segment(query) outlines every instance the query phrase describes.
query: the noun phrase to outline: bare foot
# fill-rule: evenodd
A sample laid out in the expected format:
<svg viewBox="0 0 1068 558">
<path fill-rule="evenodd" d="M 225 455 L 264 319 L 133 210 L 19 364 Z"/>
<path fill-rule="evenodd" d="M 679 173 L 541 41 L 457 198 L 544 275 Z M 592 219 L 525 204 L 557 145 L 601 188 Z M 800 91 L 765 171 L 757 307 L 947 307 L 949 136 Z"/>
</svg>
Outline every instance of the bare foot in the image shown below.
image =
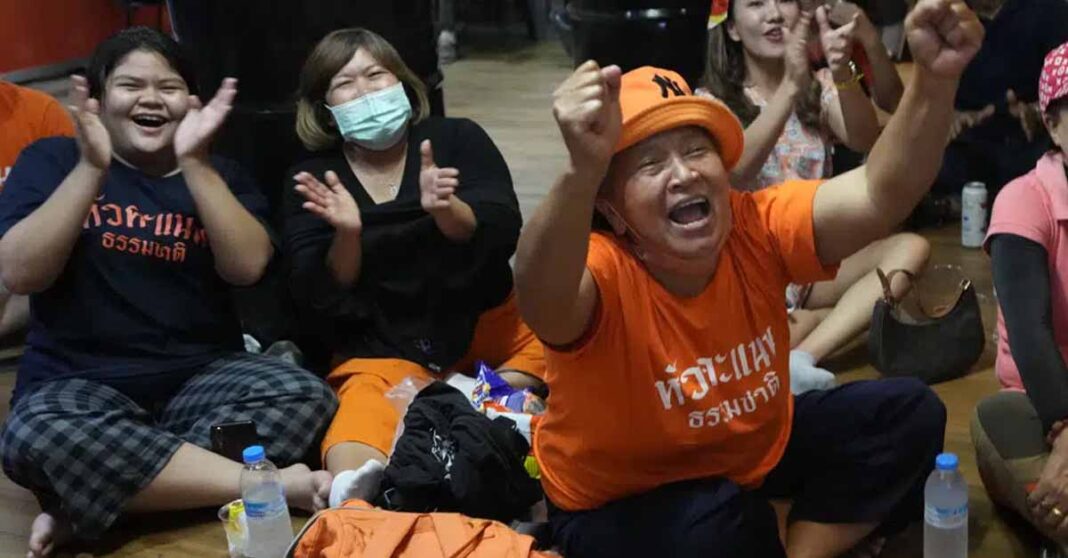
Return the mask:
<svg viewBox="0 0 1068 558">
<path fill-rule="evenodd" d="M 280 470 L 285 488 L 287 500 L 290 506 L 312 512 L 324 509 L 327 505 L 333 478 L 330 472 L 324 470 L 312 471 L 308 466 L 298 463 Z"/>
<path fill-rule="evenodd" d="M 52 555 L 56 549 L 64 544 L 71 538 L 72 530 L 70 523 L 56 514 L 42 512 L 34 520 L 31 526 L 31 532 L 28 543 L 29 549 L 26 558 L 43 558 Z"/>
</svg>

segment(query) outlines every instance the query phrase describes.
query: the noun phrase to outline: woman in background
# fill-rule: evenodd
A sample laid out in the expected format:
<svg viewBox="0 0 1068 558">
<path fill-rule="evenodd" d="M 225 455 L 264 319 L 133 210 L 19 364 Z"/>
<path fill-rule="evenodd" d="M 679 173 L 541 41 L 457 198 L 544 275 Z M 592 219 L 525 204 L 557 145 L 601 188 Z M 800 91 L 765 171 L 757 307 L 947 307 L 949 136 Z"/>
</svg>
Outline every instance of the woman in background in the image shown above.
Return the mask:
<svg viewBox="0 0 1068 558">
<path fill-rule="evenodd" d="M 820 7 L 813 14 L 803 13 L 796 0 L 730 0 L 726 20 L 711 31 L 706 89 L 723 100 L 745 124 L 745 149 L 731 177 L 732 187 L 753 192 L 789 180 L 830 178 L 832 147 L 837 141 L 858 152 L 868 152 L 880 133 L 873 105 L 860 84 L 863 76 L 850 58 L 858 29 L 869 27 L 858 13 L 849 24 L 832 29 L 826 7 Z M 791 387 L 795 392 L 834 386 L 834 376 L 817 364 L 868 328 L 874 303 L 884 294 L 874 269 L 903 269 L 917 275 L 925 266 L 930 247 L 924 238 L 913 234 L 896 234 L 874 242 L 844 260 L 835 279 L 808 284 L 790 284 L 786 302 L 791 313 Z M 819 30 L 819 43 L 829 67 L 812 71 L 808 46 L 814 16 Z M 911 288 L 908 279 L 899 276 L 892 286 L 897 296 Z"/>
</svg>

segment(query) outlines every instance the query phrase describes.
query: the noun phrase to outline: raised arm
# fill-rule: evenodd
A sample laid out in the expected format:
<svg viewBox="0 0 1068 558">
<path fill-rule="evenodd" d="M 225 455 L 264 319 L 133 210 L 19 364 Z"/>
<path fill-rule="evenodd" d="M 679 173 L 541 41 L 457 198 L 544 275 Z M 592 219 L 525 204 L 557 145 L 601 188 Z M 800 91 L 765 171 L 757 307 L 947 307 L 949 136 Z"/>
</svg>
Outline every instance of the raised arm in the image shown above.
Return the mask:
<svg viewBox="0 0 1068 558">
<path fill-rule="evenodd" d="M 980 21 L 962 0 L 921 0 L 906 20 L 906 32 L 916 64 L 915 72 L 899 107 L 874 147 L 865 166 L 828 181 L 819 188 L 814 201 L 814 225 L 819 256 L 824 263 L 836 263 L 873 241 L 887 235 L 907 216 L 928 190 L 939 170 L 953 112 L 953 103 L 961 73 L 981 46 L 984 31 Z"/>
<path fill-rule="evenodd" d="M 83 77 L 72 77 L 73 90 L 73 103 L 70 108 L 77 124 L 77 139 L 81 155 L 79 162 L 45 202 L 9 230 L 0 240 L 0 275 L 6 288 L 15 294 L 29 294 L 47 289 L 62 272 L 81 232 L 83 223 L 105 177 L 112 153 L 110 138 L 99 117 L 100 107 L 98 100 L 89 98 L 88 84 Z"/>
<path fill-rule="evenodd" d="M 744 150 L 740 159 L 731 173 L 731 184 L 737 186 L 743 186 L 754 182 L 782 134 L 787 121 L 795 109 L 798 101 L 806 92 L 811 82 L 812 72 L 807 50 L 807 45 L 811 28 L 811 14 L 805 11 L 791 30 L 784 29 L 786 44 L 786 52 L 785 59 L 786 71 L 780 85 L 756 118 L 744 130 Z"/>
<path fill-rule="evenodd" d="M 225 281 L 234 285 L 249 285 L 259 280 L 273 254 L 273 247 L 265 227 L 242 205 L 210 162 L 208 148 L 212 137 L 222 124 L 231 108 L 236 92 L 236 80 L 227 77 L 208 106 L 203 106 L 195 96 L 190 97 L 191 106 L 175 133 L 175 152 L 179 165 L 206 231 L 213 255 L 216 270 Z"/>
<path fill-rule="evenodd" d="M 831 28 L 826 8 L 822 6 L 815 11 L 820 30 L 820 39 L 837 92 L 837 102 L 826 108 L 827 112 L 827 123 L 836 138 L 853 151 L 865 153 L 871 149 L 879 135 L 879 126 L 874 107 L 860 84 L 860 75 L 853 72 L 857 65 L 851 63 L 855 35 L 858 24 L 859 14 L 849 23 L 835 29 Z"/>
<path fill-rule="evenodd" d="M 595 282 L 585 266 L 595 199 L 600 185 L 606 176 L 614 149 L 620 135 L 622 118 L 619 103 L 620 69 L 614 65 L 601 69 L 594 61 L 588 61 L 579 67 L 554 93 L 553 111 L 569 153 L 569 164 L 521 233 L 516 255 L 515 278 L 519 306 L 524 319 L 540 338 L 552 344 L 561 345 L 573 342 L 583 334 L 596 307 L 598 294 Z"/>
</svg>

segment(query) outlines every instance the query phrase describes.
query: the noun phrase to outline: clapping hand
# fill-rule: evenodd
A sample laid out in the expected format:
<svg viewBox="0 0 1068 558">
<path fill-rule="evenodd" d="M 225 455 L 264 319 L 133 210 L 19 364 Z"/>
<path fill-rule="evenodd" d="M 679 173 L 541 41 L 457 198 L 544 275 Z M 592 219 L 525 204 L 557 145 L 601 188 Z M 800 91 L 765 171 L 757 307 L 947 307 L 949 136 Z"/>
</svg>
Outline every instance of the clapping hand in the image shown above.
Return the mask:
<svg viewBox="0 0 1068 558">
<path fill-rule="evenodd" d="M 72 76 L 72 103 L 68 107 L 72 114 L 77 127 L 77 141 L 81 155 L 81 159 L 93 167 L 101 170 L 105 169 L 110 165 L 112 150 L 110 135 L 100 119 L 100 101 L 94 98 L 90 98 L 88 81 L 83 76 Z"/>
<path fill-rule="evenodd" d="M 297 182 L 296 191 L 306 199 L 302 206 L 305 210 L 317 215 L 337 230 L 359 234 L 363 228 L 358 205 L 348 190 L 333 171 L 327 171 L 324 177 L 325 185 L 310 173 L 302 172 L 293 177 Z"/>
</svg>

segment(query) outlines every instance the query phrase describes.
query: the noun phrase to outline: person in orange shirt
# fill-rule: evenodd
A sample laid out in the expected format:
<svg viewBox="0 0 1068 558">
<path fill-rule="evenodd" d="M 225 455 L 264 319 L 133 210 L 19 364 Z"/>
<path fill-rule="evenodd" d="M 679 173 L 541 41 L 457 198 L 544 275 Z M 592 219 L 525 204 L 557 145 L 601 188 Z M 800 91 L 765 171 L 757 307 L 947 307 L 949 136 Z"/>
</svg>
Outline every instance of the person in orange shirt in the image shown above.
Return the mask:
<svg viewBox="0 0 1068 558">
<path fill-rule="evenodd" d="M 48 94 L 0 80 L 0 191 L 20 152 L 28 145 L 39 139 L 55 136 L 74 136 L 73 123 L 67 111 L 52 97 Z M 12 295 L 0 286 L 0 338 L 25 327 L 29 316 L 29 301 L 27 296 Z"/>
<path fill-rule="evenodd" d="M 56 99 L 45 93 L 0 80 L 0 190 L 3 185 L 20 152 L 28 145 L 41 138 L 56 136 L 74 137 L 73 123 L 68 113 Z"/>
<path fill-rule="evenodd" d="M 584 63 L 556 90 L 553 110 L 569 154 L 569 164 L 520 236 L 516 262 L 516 286 L 521 315 L 546 345 L 548 410 L 533 440 L 549 505 L 551 534 L 564 556 L 832 557 L 853 549 L 878 550 L 884 538 L 921 516 L 924 480 L 943 444 L 946 410 L 935 394 L 915 378 L 859 382 L 793 397 L 789 390 L 789 332 L 783 291 L 787 283 L 829 279 L 842 259 L 893 229 L 923 196 L 938 171 L 959 76 L 982 42 L 984 28 L 962 0 L 920 0 L 906 24 L 917 70 L 898 110 L 876 144 L 866 166 L 828 181 L 797 182 L 751 194 L 731 191 L 728 176 L 743 150 L 743 131 L 736 117 L 718 100 L 696 97 L 677 73 L 645 66 L 621 76 L 619 67 Z"/>
</svg>

